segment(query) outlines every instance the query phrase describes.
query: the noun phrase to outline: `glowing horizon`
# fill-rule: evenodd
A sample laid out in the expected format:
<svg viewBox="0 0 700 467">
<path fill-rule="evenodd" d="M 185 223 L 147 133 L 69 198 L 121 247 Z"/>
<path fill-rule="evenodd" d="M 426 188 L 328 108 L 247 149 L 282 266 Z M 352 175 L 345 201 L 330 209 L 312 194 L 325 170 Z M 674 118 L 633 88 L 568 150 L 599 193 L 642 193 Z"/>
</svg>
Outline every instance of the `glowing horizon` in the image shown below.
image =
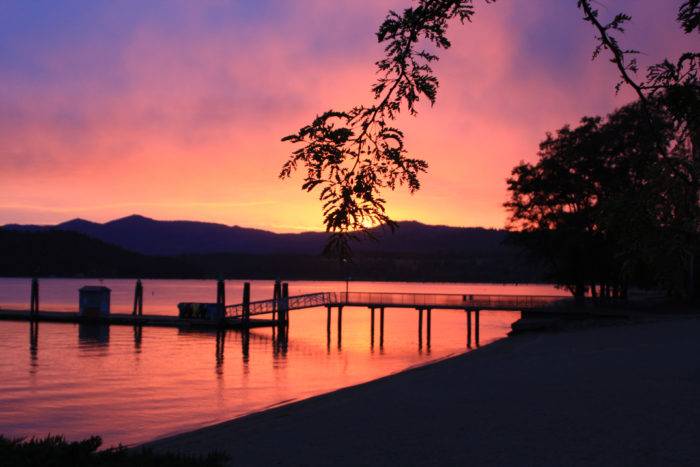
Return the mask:
<svg viewBox="0 0 700 467">
<path fill-rule="evenodd" d="M 388 10 L 408 6 L 408 0 L 322 2 L 318 0 L 299 2 L 168 2 L 100 4 L 75 0 L 63 3 L 9 1 L 0 6 L 0 34 L 4 45 L 0 55 L 0 223 L 52 224 L 78 217 L 101 222 L 136 214 L 157 219 L 197 220 L 279 231 L 323 230 L 318 199 L 300 190 L 300 177 L 282 183 L 276 176 L 293 147 L 279 140 L 325 110 L 370 102 L 375 60 L 382 55 L 373 34 Z M 421 105 L 418 118 L 403 116 L 397 124 L 406 131 L 409 149 L 431 163 L 420 191 L 412 197 L 402 190 L 387 196 L 392 218 L 432 224 L 502 228 L 505 222 L 506 177 L 520 160 L 535 160 L 538 142 L 549 132 L 586 115 L 607 113 L 629 101 L 630 93 L 614 94 L 615 70 L 605 58 L 590 62 L 595 36 L 574 6 L 554 0 L 535 0 L 526 7 L 499 2 L 492 5 L 479 4 L 474 23 L 451 27 L 452 49 L 443 52 L 436 68 L 441 84 L 435 108 Z M 683 36 L 674 23 L 676 5 L 617 0 L 609 5 L 606 15 L 626 10 L 634 16 L 623 45 L 645 51 L 642 66 L 686 49 L 693 38 Z"/>
</svg>

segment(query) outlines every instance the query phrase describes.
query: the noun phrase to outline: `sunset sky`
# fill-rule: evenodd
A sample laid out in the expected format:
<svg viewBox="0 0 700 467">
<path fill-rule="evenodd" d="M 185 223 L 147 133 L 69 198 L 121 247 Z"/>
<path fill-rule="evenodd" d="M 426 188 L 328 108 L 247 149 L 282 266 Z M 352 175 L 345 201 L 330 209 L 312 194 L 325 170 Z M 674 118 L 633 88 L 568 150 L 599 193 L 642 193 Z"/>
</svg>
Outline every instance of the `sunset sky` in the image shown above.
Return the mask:
<svg viewBox="0 0 700 467">
<path fill-rule="evenodd" d="M 279 139 L 306 124 L 319 112 L 371 102 L 370 87 L 374 78 L 374 62 L 383 54 L 373 35 L 388 9 L 409 6 L 410 0 L 164 1 L 53 1 L 3 0 L 0 4 L 0 223 L 53 223 L 79 217 L 101 222 L 134 213 L 156 218 L 202 220 L 284 231 L 321 229 L 320 202 L 300 190 L 301 177 L 282 182 L 276 176 L 293 147 Z M 395 218 L 447 225 L 501 227 L 505 224 L 505 179 L 520 160 L 533 160 L 543 134 L 588 114 L 604 114 L 629 101 L 630 93 L 615 94 L 616 71 L 606 59 L 590 62 L 595 36 L 590 26 L 582 22 L 574 0 L 502 0 L 490 6 L 478 0 L 474 23 L 450 29 L 453 46 L 435 67 L 441 82 L 436 107 L 420 106 L 418 118 L 404 117 L 399 123 L 407 132 L 408 148 L 431 163 L 420 191 L 412 196 L 402 191 L 389 196 L 389 213 Z M 645 53 L 639 58 L 645 65 L 687 49 L 697 36 L 683 36 L 674 20 L 679 0 L 601 0 L 597 6 L 609 17 L 623 9 L 634 16 L 624 43 Z"/>
</svg>

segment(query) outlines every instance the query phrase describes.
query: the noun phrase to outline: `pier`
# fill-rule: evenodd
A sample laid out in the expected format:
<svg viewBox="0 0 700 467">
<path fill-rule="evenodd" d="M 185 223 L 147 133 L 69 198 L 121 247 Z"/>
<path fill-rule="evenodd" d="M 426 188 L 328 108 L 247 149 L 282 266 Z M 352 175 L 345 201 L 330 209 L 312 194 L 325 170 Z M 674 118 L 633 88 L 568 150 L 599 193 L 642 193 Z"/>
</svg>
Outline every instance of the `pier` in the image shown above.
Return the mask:
<svg viewBox="0 0 700 467">
<path fill-rule="evenodd" d="M 225 305 L 225 283 L 220 278 L 216 285 L 216 302 L 208 304 L 180 304 L 186 307 L 194 305 L 194 309 L 176 316 L 168 315 L 152 315 L 143 313 L 143 286 L 140 280 L 136 281 L 132 313 L 118 313 L 88 314 L 72 311 L 42 311 L 39 306 L 39 281 L 33 278 L 31 286 L 30 306 L 28 310 L 0 310 L 0 320 L 15 320 L 32 322 L 93 323 L 104 325 L 153 326 L 190 328 L 235 329 L 247 329 L 263 327 L 271 327 L 286 334 L 292 311 L 313 308 L 326 309 L 326 319 L 327 343 L 330 347 L 331 319 L 334 308 L 337 313 L 337 339 L 339 349 L 342 341 L 343 310 L 347 307 L 368 309 L 371 318 L 370 329 L 371 345 L 378 339 L 379 347 L 383 349 L 386 308 L 416 312 L 419 345 L 421 349 L 424 341 L 430 349 L 433 310 L 460 310 L 465 312 L 467 346 L 479 345 L 480 313 L 492 311 L 515 311 L 523 314 L 552 315 L 576 313 L 573 298 L 558 296 L 458 294 L 403 293 L 383 292 L 319 292 L 300 295 L 289 295 L 289 285 L 280 281 L 275 281 L 272 299 L 252 301 L 250 283 L 245 281 L 241 303 Z M 102 293 L 105 288 L 95 287 L 84 287 L 85 293 Z"/>
<path fill-rule="evenodd" d="M 524 313 L 563 314 L 570 314 L 574 303 L 573 298 L 558 296 L 514 295 L 398 293 L 384 292 L 322 292 L 286 297 L 283 291 L 282 298 L 249 302 L 226 306 L 226 319 L 250 319 L 251 316 L 272 315 L 279 310 L 284 310 L 276 323 L 287 323 L 289 311 L 311 308 L 326 307 L 326 315 L 327 345 L 330 346 L 331 324 L 332 309 L 337 309 L 337 338 L 339 349 L 342 341 L 342 316 L 344 307 L 367 308 L 370 312 L 371 319 L 370 338 L 373 347 L 375 338 L 375 310 L 379 312 L 379 347 L 383 348 L 384 336 L 384 317 L 386 308 L 413 310 L 417 311 L 419 345 L 422 349 L 425 326 L 425 339 L 428 349 L 431 342 L 432 310 L 463 310 L 466 316 L 467 346 L 471 348 L 473 343 L 479 346 L 480 322 L 480 312 L 497 311 L 511 311 Z"/>
</svg>

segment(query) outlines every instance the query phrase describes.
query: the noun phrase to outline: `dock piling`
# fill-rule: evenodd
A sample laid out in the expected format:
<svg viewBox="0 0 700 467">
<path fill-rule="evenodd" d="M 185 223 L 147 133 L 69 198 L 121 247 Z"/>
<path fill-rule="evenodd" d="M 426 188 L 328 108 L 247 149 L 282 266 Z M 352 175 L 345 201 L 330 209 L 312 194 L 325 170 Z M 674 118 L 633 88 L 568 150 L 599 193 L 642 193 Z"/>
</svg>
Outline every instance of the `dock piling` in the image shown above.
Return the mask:
<svg viewBox="0 0 700 467">
<path fill-rule="evenodd" d="M 427 315 L 426 316 L 426 341 L 428 349 L 430 348 L 431 340 L 431 307 L 426 310 Z"/>
<path fill-rule="evenodd" d="M 343 306 L 338 306 L 337 329 L 337 345 L 339 350 L 341 349 L 342 343 L 342 316 Z"/>
<path fill-rule="evenodd" d="M 275 321 L 277 313 L 278 313 L 281 296 L 281 282 L 278 278 L 274 283 L 273 294 L 273 302 L 272 320 Z"/>
<path fill-rule="evenodd" d="M 288 324 L 289 319 L 288 315 L 289 301 L 289 292 L 288 283 L 284 282 L 286 283 L 282 283 L 281 292 L 281 299 L 279 304 L 278 313 L 278 325 Z"/>
<path fill-rule="evenodd" d="M 383 347 L 384 337 L 384 307 L 381 307 L 380 310 L 380 347 Z"/>
<path fill-rule="evenodd" d="M 479 322 L 479 309 L 475 310 L 475 344 L 478 348 L 480 344 L 479 341 L 479 333 L 480 329 Z"/>
<path fill-rule="evenodd" d="M 217 281 L 217 287 L 216 302 L 218 310 L 219 315 L 221 316 L 221 320 L 223 321 L 225 314 L 225 283 L 223 279 L 219 278 Z"/>
<path fill-rule="evenodd" d="M 374 347 L 375 324 L 375 309 L 376 308 L 372 307 L 370 308 L 371 312 L 371 347 Z"/>
<path fill-rule="evenodd" d="M 134 299 L 132 315 L 135 316 L 143 316 L 143 286 L 141 280 L 137 279 L 135 286 L 134 295 Z M 219 296 L 217 291 L 217 297 Z M 217 298 L 217 302 L 218 302 L 218 298 Z"/>
<path fill-rule="evenodd" d="M 326 325 L 327 345 L 327 350 L 328 354 L 330 352 L 331 334 L 331 318 L 332 306 L 328 305 L 327 308 L 327 321 Z"/>
<path fill-rule="evenodd" d="M 419 348 L 422 348 L 423 332 L 423 310 L 422 308 L 418 308 L 418 334 Z"/>
<path fill-rule="evenodd" d="M 244 284 L 242 301 L 243 305 L 243 320 L 247 322 L 250 318 L 250 282 L 245 282 Z"/>
<path fill-rule="evenodd" d="M 471 312 L 471 311 L 472 310 L 468 309 L 466 310 L 467 324 L 467 347 L 471 349 L 472 333 Z"/>
<path fill-rule="evenodd" d="M 30 306 L 30 313 L 33 317 L 38 315 L 39 309 L 39 283 L 38 278 L 33 278 L 31 283 Z"/>
</svg>

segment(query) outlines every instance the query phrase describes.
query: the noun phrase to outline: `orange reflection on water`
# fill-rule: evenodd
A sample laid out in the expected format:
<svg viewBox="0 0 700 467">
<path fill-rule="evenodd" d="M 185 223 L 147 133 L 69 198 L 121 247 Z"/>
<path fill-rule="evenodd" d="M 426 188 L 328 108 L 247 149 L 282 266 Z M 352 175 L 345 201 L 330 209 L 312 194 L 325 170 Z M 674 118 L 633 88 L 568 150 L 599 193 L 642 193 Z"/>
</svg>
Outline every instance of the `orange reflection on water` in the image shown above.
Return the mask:
<svg viewBox="0 0 700 467">
<path fill-rule="evenodd" d="M 346 307 L 342 314 L 342 331 L 339 335 L 338 314 L 334 308 L 329 328 L 325 308 L 292 311 L 288 333 L 269 328 L 254 329 L 248 333 L 123 326 L 97 326 L 45 323 L 0 322 L 0 433 L 14 436 L 62 433 L 73 439 L 99 433 L 107 444 L 138 442 L 228 419 L 274 405 L 374 379 L 419 364 L 467 350 L 465 312 L 456 310 L 432 310 L 430 346 L 427 341 L 425 321 L 420 341 L 417 309 L 386 309 L 383 341 L 380 337 L 379 311 L 375 311 L 375 334 L 373 343 L 369 309 Z M 174 302 L 204 298 L 215 293 L 213 281 L 145 281 L 145 312 L 173 312 Z M 349 287 L 371 291 L 402 291 L 458 293 L 525 293 L 524 287 L 457 284 L 399 284 L 361 283 Z M 481 312 L 481 345 L 505 336 L 519 312 Z M 59 308 L 71 305 L 73 291 L 88 280 L 42 281 L 42 292 L 47 291 L 42 303 Z M 345 283 L 291 282 L 292 294 L 324 290 L 344 290 Z M 134 281 L 104 281 L 115 291 L 115 308 L 124 307 Z M 254 282 L 253 299 L 267 298 L 271 283 Z M 235 301 L 240 282 L 227 283 L 228 302 Z M 553 293 L 549 286 L 535 286 L 531 293 Z M 17 289 L 0 280 L 0 292 Z M 0 305 L 14 298 L 6 293 L 0 296 Z"/>
</svg>

